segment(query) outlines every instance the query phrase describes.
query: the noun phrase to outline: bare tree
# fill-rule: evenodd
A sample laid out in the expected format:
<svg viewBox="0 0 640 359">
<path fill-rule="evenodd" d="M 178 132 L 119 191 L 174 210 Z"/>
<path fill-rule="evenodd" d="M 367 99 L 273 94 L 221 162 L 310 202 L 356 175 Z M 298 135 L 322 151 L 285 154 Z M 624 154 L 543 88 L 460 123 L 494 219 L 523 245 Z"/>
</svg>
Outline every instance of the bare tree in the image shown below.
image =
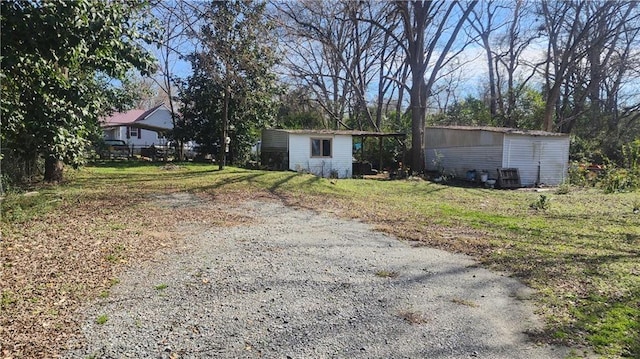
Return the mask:
<svg viewBox="0 0 640 359">
<path fill-rule="evenodd" d="M 496 89 L 498 100 L 497 104 L 499 113 L 504 117 L 504 124 L 508 127 L 518 127 L 516 115 L 517 100 L 521 95 L 523 90 L 536 73 L 539 64 L 523 58 L 524 53 L 540 35 L 531 15 L 532 5 L 525 0 L 518 0 L 510 6 L 510 13 L 505 17 L 510 18 L 506 31 L 498 36 L 495 56 L 494 60 L 496 65 Z M 516 81 L 519 72 L 524 75 L 520 80 Z M 524 66 L 528 66 L 530 71 L 520 70 Z"/>
<path fill-rule="evenodd" d="M 202 12 L 197 3 L 193 3 L 182 0 L 168 2 L 159 1 L 155 4 L 154 13 L 160 29 L 155 53 L 158 60 L 157 77 L 152 78 L 164 96 L 164 101 L 168 106 L 171 113 L 173 128 L 178 128 L 178 117 L 177 91 L 180 85 L 180 80 L 175 72 L 175 68 L 180 60 L 184 58 L 188 52 L 192 50 L 195 45 L 192 41 L 195 27 L 198 22 L 202 20 Z M 182 139 L 178 138 L 178 155 L 182 160 Z"/>
<path fill-rule="evenodd" d="M 394 33 L 388 32 L 400 45 L 405 54 L 407 63 L 411 73 L 411 86 L 409 90 L 412 125 L 412 171 L 421 173 L 424 169 L 424 141 L 423 137 L 427 104 L 427 99 L 431 96 L 434 85 L 443 66 L 453 58 L 451 52 L 455 44 L 460 44 L 456 40 L 461 29 L 477 2 L 452 2 L 444 1 L 395 1 L 393 11 L 397 11 L 400 16 L 403 30 L 399 36 Z M 377 22 L 378 26 L 384 28 L 384 24 Z M 462 48 L 469 42 L 464 42 Z"/>
<path fill-rule="evenodd" d="M 547 131 L 562 130 L 569 133 L 579 115 L 586 111 L 585 100 L 589 99 L 598 108 L 600 101 L 600 86 L 604 78 L 602 70 L 608 67 L 615 51 L 607 50 L 617 48 L 616 43 L 625 28 L 625 22 L 639 18 L 635 2 L 611 1 L 582 1 L 550 2 L 541 2 L 539 8 L 540 14 L 544 17 L 546 33 L 549 41 L 545 71 L 546 87 L 546 105 L 542 128 Z"/>
<path fill-rule="evenodd" d="M 496 117 L 498 113 L 498 99 L 496 78 L 494 61 L 496 57 L 492 49 L 491 37 L 493 33 L 503 27 L 507 24 L 505 17 L 504 17 L 496 23 L 496 14 L 507 7 L 500 2 L 489 0 L 484 0 L 479 7 L 474 8 L 469 17 L 469 23 L 478 36 L 478 40 L 485 51 L 486 61 L 488 69 L 489 105 L 491 117 Z"/>
<path fill-rule="evenodd" d="M 351 2 L 304 1 L 275 3 L 279 13 L 280 24 L 284 32 L 287 57 L 285 61 L 290 76 L 315 92 L 317 103 L 331 119 L 330 127 L 351 127 L 345 121 L 345 116 L 348 112 L 359 128 L 367 127 L 379 130 L 382 124 L 384 98 L 398 85 L 396 77 L 400 68 L 395 43 L 390 43 L 388 35 L 380 28 L 363 19 L 374 19 L 378 20 L 387 15 L 384 4 L 373 2 Z M 375 114 L 370 111 L 368 96 L 374 93 L 378 95 L 374 101 L 376 109 Z M 389 32 L 394 30 L 398 22 L 387 22 Z"/>
</svg>

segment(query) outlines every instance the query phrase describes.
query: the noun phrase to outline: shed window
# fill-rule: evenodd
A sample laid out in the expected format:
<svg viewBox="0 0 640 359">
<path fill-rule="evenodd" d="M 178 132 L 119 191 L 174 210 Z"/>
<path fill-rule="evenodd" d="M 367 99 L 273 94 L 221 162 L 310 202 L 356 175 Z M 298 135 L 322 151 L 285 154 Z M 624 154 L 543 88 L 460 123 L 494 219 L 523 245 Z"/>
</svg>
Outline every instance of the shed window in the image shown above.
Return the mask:
<svg viewBox="0 0 640 359">
<path fill-rule="evenodd" d="M 331 157 L 331 139 L 317 139 L 311 138 L 311 157 Z"/>
</svg>

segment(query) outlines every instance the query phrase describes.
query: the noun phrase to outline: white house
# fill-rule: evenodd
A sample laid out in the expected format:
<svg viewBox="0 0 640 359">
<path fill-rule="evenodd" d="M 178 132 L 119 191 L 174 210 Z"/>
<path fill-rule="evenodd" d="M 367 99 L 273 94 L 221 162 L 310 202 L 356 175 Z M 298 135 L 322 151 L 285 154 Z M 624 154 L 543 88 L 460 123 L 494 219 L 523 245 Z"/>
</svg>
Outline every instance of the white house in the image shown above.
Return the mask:
<svg viewBox="0 0 640 359">
<path fill-rule="evenodd" d="M 566 179 L 569 159 L 569 136 L 565 134 L 507 128 L 455 126 L 435 126 L 426 128 L 424 137 L 426 170 L 437 171 L 443 170 L 448 173 L 453 173 L 459 177 L 464 177 L 468 171 L 487 171 L 489 178 L 498 179 L 498 168 L 518 169 L 520 185 L 525 186 L 542 185 L 559 185 Z"/>
<path fill-rule="evenodd" d="M 105 139 L 120 140 L 124 140 L 128 145 L 136 150 L 153 145 L 157 146 L 166 144 L 165 133 L 173 128 L 173 124 L 170 111 L 163 103 L 148 110 L 132 110 L 121 113 L 116 113 L 109 117 L 102 120 L 101 123 Z"/>
</svg>

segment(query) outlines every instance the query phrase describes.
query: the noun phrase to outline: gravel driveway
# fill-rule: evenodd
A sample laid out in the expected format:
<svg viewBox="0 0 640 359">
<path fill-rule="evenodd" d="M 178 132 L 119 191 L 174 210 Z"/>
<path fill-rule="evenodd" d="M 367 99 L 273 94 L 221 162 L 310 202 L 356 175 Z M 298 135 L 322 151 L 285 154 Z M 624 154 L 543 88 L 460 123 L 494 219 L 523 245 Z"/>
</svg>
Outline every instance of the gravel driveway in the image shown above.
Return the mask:
<svg viewBox="0 0 640 359">
<path fill-rule="evenodd" d="M 424 247 L 416 247 L 375 231 L 366 224 L 338 219 L 326 214 L 288 208 L 274 201 L 244 203 L 234 210 L 255 218 L 252 225 L 204 230 L 188 239 L 185 247 L 166 252 L 159 258 L 134 267 L 122 275 L 108 297 L 91 303 L 80 314 L 85 343 L 65 355 L 69 358 L 209 358 L 564 358 L 567 349 L 532 343 L 525 333 L 535 331 L 541 325 L 532 312 L 531 291 L 512 278 L 480 268 L 471 258 Z M 97 325 L 100 315 L 108 321 Z"/>
</svg>

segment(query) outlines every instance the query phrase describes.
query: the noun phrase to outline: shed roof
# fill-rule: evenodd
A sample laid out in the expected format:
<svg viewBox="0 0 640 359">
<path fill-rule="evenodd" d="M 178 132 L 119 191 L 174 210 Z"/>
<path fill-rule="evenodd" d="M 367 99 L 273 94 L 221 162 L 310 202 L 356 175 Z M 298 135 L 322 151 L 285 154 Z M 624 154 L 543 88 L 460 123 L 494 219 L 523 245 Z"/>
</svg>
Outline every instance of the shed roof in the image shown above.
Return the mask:
<svg viewBox="0 0 640 359">
<path fill-rule="evenodd" d="M 568 137 L 570 135 L 563 133 L 559 133 L 536 130 L 519 129 L 513 128 L 500 127 L 478 126 L 428 126 L 427 129 L 432 128 L 443 129 L 447 129 L 469 131 L 483 131 L 517 135 L 540 136 Z"/>
<path fill-rule="evenodd" d="M 349 135 L 353 136 L 374 137 L 404 137 L 407 135 L 404 133 L 390 133 L 370 131 L 346 130 L 324 130 L 302 129 L 269 129 L 267 130 L 283 132 L 293 134 L 299 134 L 322 135 Z"/>
</svg>

